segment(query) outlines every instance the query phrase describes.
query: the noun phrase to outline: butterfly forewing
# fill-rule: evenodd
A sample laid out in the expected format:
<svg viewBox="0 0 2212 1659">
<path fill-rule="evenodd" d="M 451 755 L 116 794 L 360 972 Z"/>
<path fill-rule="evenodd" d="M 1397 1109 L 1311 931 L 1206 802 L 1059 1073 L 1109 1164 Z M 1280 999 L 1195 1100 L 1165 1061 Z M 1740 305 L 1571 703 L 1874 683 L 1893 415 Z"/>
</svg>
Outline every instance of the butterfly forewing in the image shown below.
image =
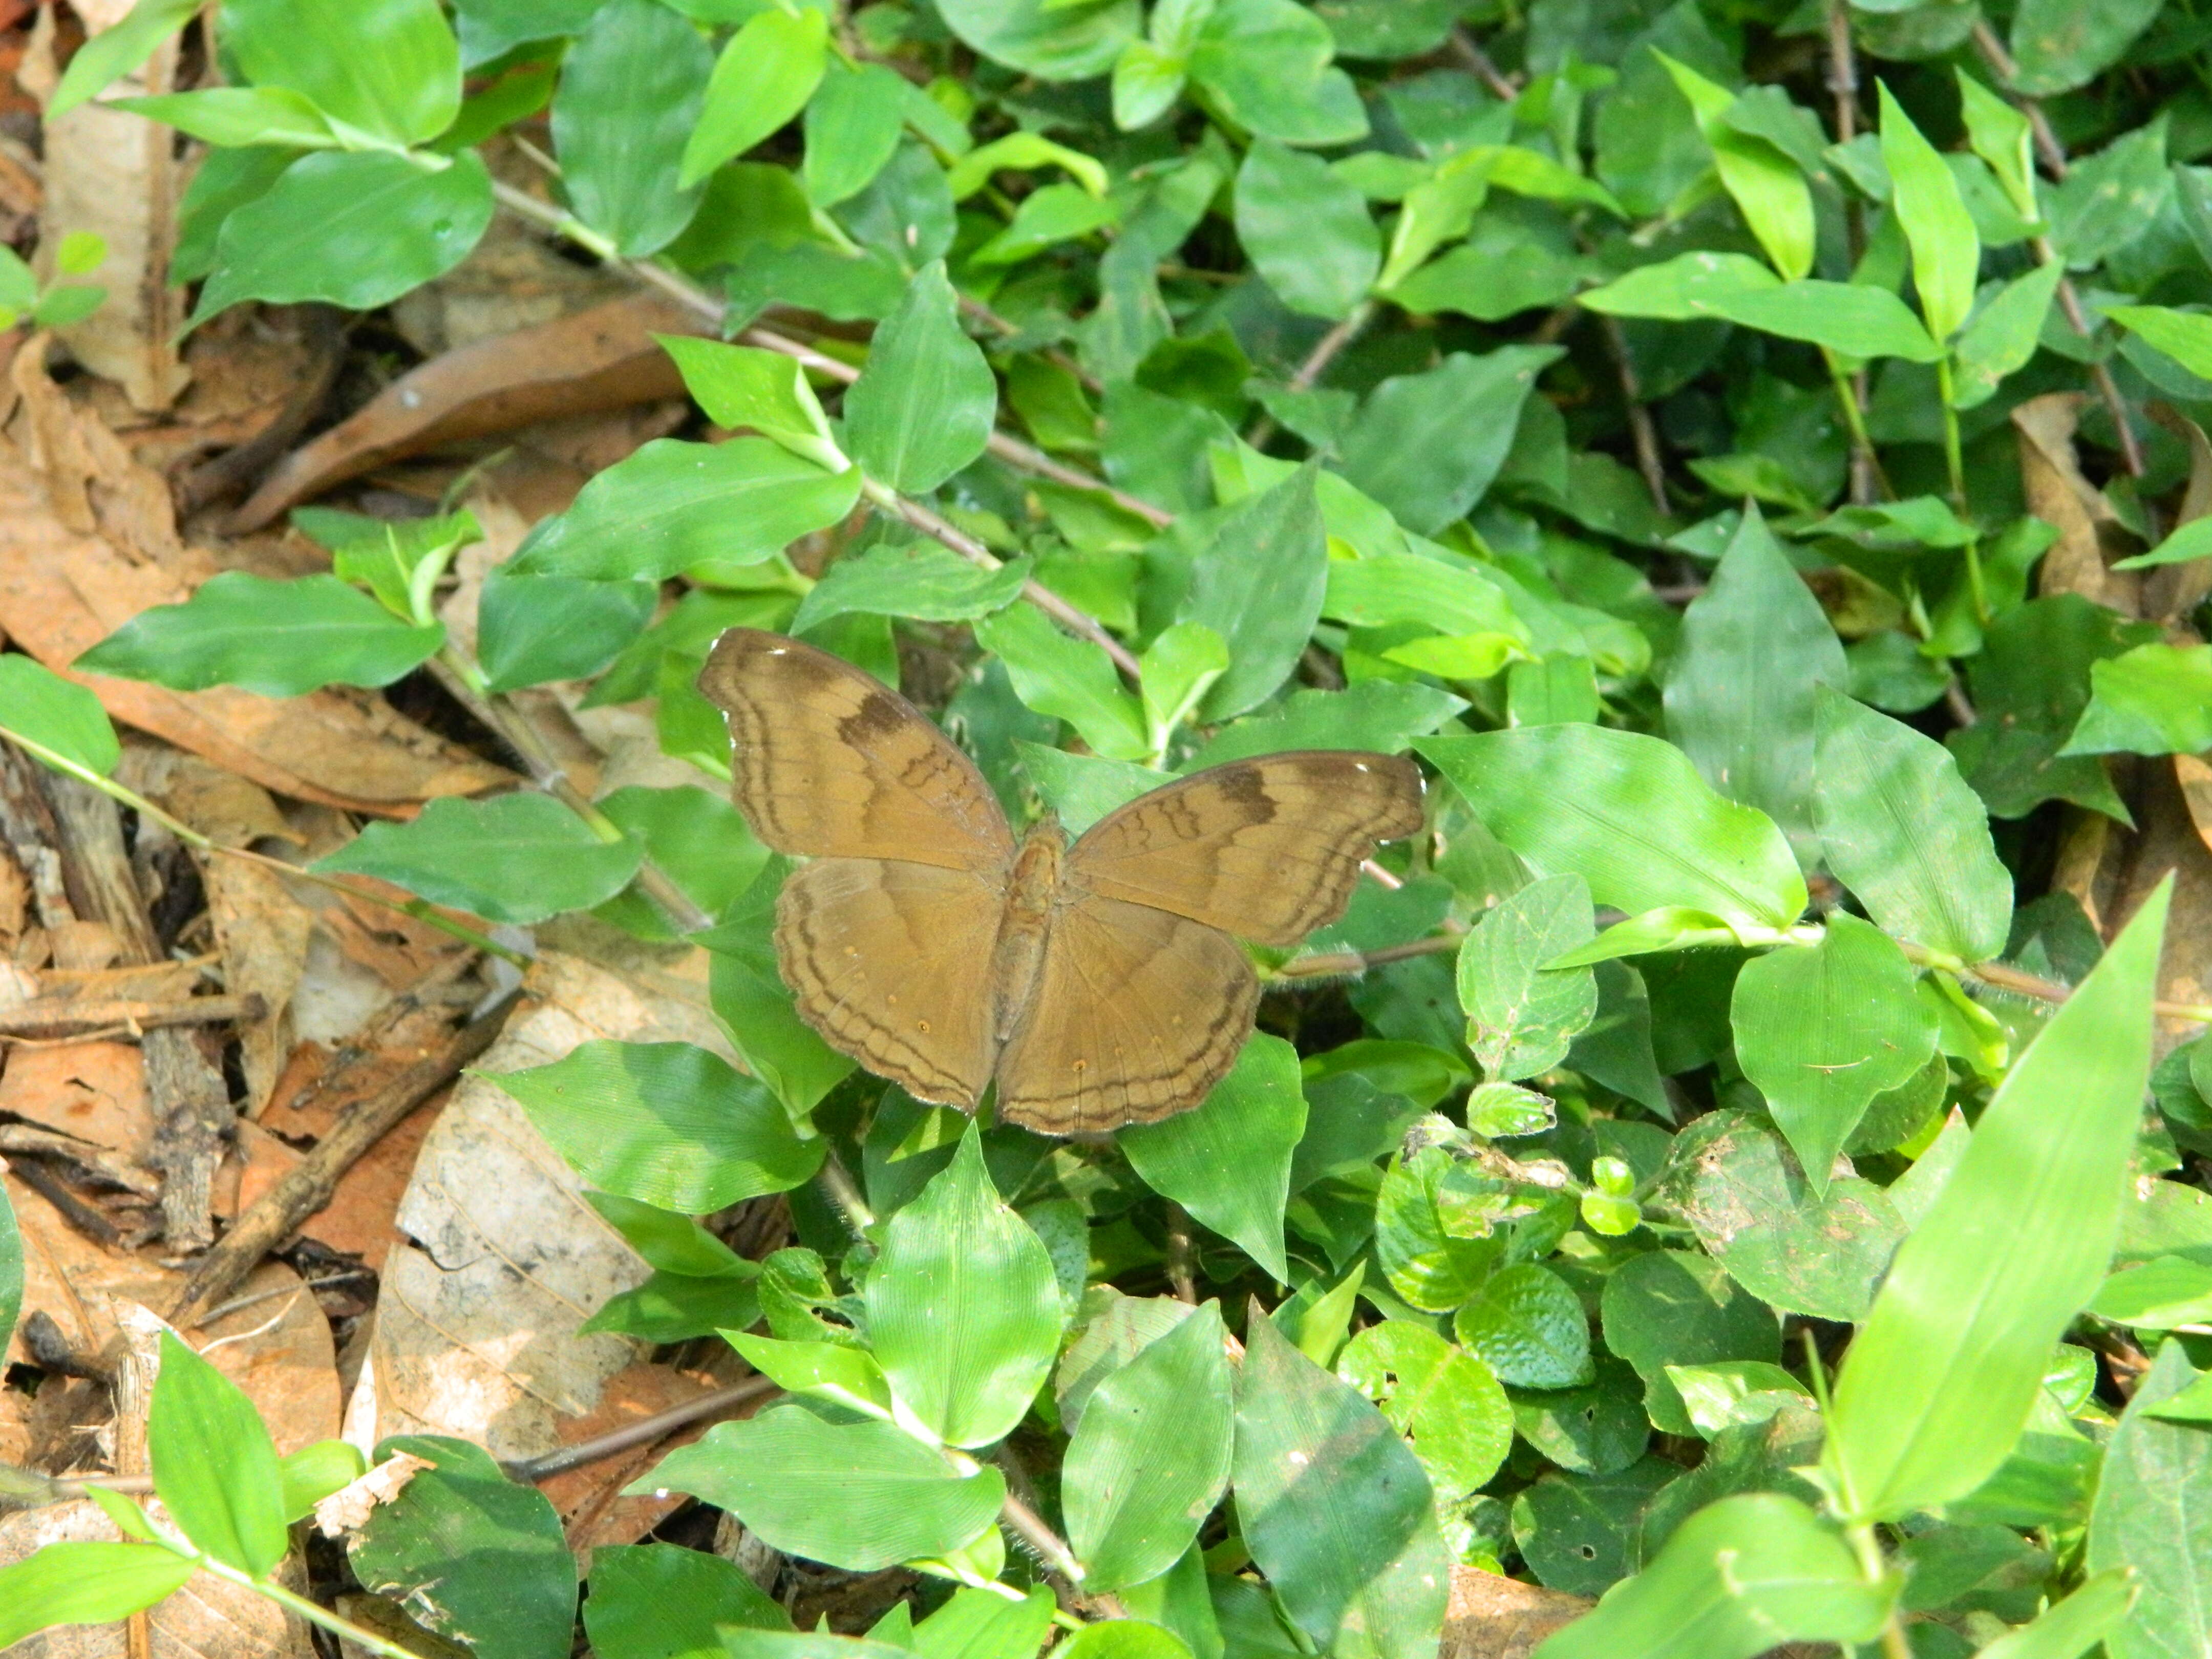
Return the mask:
<svg viewBox="0 0 2212 1659">
<path fill-rule="evenodd" d="M 775 943 L 780 969 L 804 1017 L 832 1046 L 924 1101 L 974 1109 L 991 1073 L 998 1044 L 992 1030 L 992 946 L 1000 921 L 1001 890 L 982 875 L 904 861 L 828 857 L 803 866 L 787 880 L 778 899 Z"/>
<path fill-rule="evenodd" d="M 1000 872 L 1013 857 L 1013 840 L 1001 809 L 976 767 L 911 704 L 861 671 L 813 647 L 767 632 L 738 628 L 722 635 L 699 678 L 700 690 L 727 714 L 733 744 L 733 797 L 761 839 L 777 851 L 798 855 L 890 859 L 959 870 Z"/>
<path fill-rule="evenodd" d="M 1070 890 L 1164 910 L 1239 937 L 1284 948 L 1341 915 L 1359 872 L 1376 842 L 1413 835 L 1422 824 L 1422 785 L 1418 767 L 1401 758 L 1347 751 L 1279 752 L 1210 769 L 1139 797 L 1101 820 L 1078 841 L 1066 856 L 1062 880 Z"/>
<path fill-rule="evenodd" d="M 1235 942 L 1213 928 L 1155 908 L 1083 896 L 1058 908 L 1048 930 L 1034 998 L 998 1061 L 1000 1116 L 1050 1134 L 1103 1133 L 1127 1123 L 1154 1122 L 1198 1104 L 1231 1067 L 1252 1028 L 1259 988 L 1251 965 Z"/>
</svg>

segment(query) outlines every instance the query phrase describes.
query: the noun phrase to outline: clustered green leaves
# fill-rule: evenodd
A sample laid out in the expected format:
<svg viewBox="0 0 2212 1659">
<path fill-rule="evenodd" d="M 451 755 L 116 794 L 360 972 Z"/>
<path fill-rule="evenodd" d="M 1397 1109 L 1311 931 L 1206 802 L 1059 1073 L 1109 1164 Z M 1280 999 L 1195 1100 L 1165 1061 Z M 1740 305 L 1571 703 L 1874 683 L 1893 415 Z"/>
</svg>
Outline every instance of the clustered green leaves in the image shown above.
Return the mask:
<svg viewBox="0 0 2212 1659">
<path fill-rule="evenodd" d="M 301 512 L 332 572 L 283 584 L 231 574 L 126 624 L 78 665 L 180 687 L 385 686 L 436 657 L 479 699 L 560 682 L 592 703 L 647 703 L 698 787 L 441 801 L 323 860 L 488 921 L 526 927 L 571 910 L 705 947 L 729 1050 L 598 1042 L 501 1080 L 652 1272 L 590 1322 L 654 1344 L 721 1334 L 786 1397 L 669 1456 L 641 1484 L 717 1504 L 778 1550 L 854 1571 L 914 1565 L 935 1608 L 853 1638 L 805 1634 L 720 1559 L 659 1545 L 595 1552 L 584 1628 L 605 1659 L 884 1659 L 898 1651 L 1029 1659 L 1061 1623 L 1073 1659 L 1419 1659 L 1434 1650 L 1454 1571 L 1501 1568 L 1600 1601 L 1542 1659 L 1742 1659 L 1791 1641 L 2019 1659 L 2198 1651 L 2212 1536 L 2180 1495 L 2212 1477 L 2212 1199 L 2180 1173 L 2212 1150 L 2212 1048 L 2191 1042 L 2152 1067 L 2163 887 L 2107 943 L 2070 896 L 2032 895 L 2051 811 L 2130 819 L 2105 756 L 2191 756 L 2212 744 L 2212 647 L 2033 575 L 2063 526 L 2030 517 L 2009 414 L 2041 393 L 2081 391 L 2102 411 L 2100 511 L 2130 570 L 2212 556 L 2202 431 L 2212 379 L 2212 108 L 2185 69 L 2206 38 L 2182 6 L 2058 4 L 1868 3 L 1841 12 L 1869 87 L 1844 131 L 1822 84 L 1829 8 L 1776 0 L 228 0 L 216 40 L 228 86 L 125 104 L 207 141 L 179 253 L 202 319 L 246 301 L 379 306 L 458 264 L 501 200 L 476 146 L 543 112 L 560 170 L 554 205 L 506 198 L 586 248 L 706 295 L 725 337 L 665 342 L 713 434 L 657 440 L 598 476 L 484 582 L 472 658 L 449 641 L 434 599 L 475 521 Z M 1284 748 L 1412 749 L 1432 774 L 1431 824 L 1300 951 L 1262 959 L 1281 998 L 1201 1109 L 1092 1147 L 968 1122 L 860 1074 L 797 1017 L 769 935 L 787 872 L 720 797 L 729 738 L 691 682 L 718 633 L 735 624 L 797 633 L 897 684 L 905 648 L 952 671 L 941 714 L 1017 818 L 1048 808 L 1073 831 L 1175 774 Z M 264 1577 L 307 1486 L 227 1388 L 172 1344 L 152 1425 L 165 1522 L 110 1504 L 131 1543 L 60 1545 L 0 1573 L 0 1638 L 144 1607 L 196 1569 Z M 579 1588 L 550 1506 L 459 1442 L 400 1440 L 431 1462 L 352 1542 L 356 1574 L 496 1659 L 560 1659 Z M 0 657 L 0 727 L 40 759 L 111 788 L 116 739 L 89 691 Z M 197 8 L 149 0 L 72 61 L 55 106 L 93 98 Z M 787 1193 L 798 1242 L 755 1263 L 699 1218 Z M 795 355 L 783 307 L 874 328 Z M 2096 1357 L 2135 1340 L 2155 1357 L 2122 1408 Z M 1057 1609 L 1048 1576 L 1133 1615 L 1088 1625 Z M 2031 96 L 2076 157 L 2063 178 L 2039 159 Z M 0 1329 L 18 1274 L 0 1224 Z"/>
</svg>

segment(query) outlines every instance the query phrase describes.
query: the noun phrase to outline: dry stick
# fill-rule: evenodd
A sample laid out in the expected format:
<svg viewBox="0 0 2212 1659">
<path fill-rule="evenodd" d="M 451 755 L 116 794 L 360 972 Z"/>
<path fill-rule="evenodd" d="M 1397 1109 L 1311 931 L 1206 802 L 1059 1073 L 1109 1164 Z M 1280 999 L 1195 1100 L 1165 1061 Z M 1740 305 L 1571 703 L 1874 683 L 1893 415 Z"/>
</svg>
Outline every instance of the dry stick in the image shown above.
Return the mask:
<svg viewBox="0 0 2212 1659">
<path fill-rule="evenodd" d="M 1338 354 L 1362 331 L 1375 313 L 1374 302 L 1363 301 L 1328 331 L 1317 343 L 1288 381 L 1288 388 L 1296 393 L 1310 390 Z M 1248 431 L 1244 441 L 1255 449 L 1262 447 L 1278 429 L 1272 417 L 1263 413 Z"/>
<path fill-rule="evenodd" d="M 1512 102 L 1519 94 L 1519 88 L 1513 80 L 1503 74 L 1493 62 L 1461 25 L 1455 23 L 1450 31 L 1449 43 L 1454 52 L 1494 95 L 1503 101 Z"/>
<path fill-rule="evenodd" d="M 1655 425 L 1643 400 L 1640 386 L 1629 353 L 1626 336 L 1618 318 L 1604 313 L 1601 319 L 1602 333 L 1610 356 L 1613 360 L 1624 399 L 1638 464 L 1656 509 L 1663 517 L 1672 513 L 1667 490 L 1663 462 Z"/>
<path fill-rule="evenodd" d="M 566 1472 L 655 1442 L 703 1418 L 714 1416 L 779 1392 L 781 1386 L 765 1376 L 756 1376 L 599 1436 L 532 1458 L 515 1461 L 503 1466 L 510 1480 L 534 1485 Z"/>
<path fill-rule="evenodd" d="M 266 1013 L 266 1002 L 258 993 L 237 996 L 218 995 L 167 1001 L 125 1000 L 84 1003 L 41 999 L 19 1005 L 0 1014 L 0 1037 L 80 1037 L 112 1031 L 129 1033 L 177 1026 L 258 1019 Z"/>
<path fill-rule="evenodd" d="M 1171 1200 L 1166 1203 L 1166 1251 L 1165 1271 L 1178 1301 L 1195 1306 L 1198 1301 L 1194 1268 L 1195 1253 L 1189 1215 L 1182 1205 Z"/>
<path fill-rule="evenodd" d="M 407 1067 L 374 1093 L 349 1105 L 313 1152 L 246 1211 L 196 1267 L 167 1316 L 180 1329 L 199 1322 L 205 1312 L 247 1276 L 268 1252 L 329 1203 L 341 1176 L 434 1091 L 489 1048 L 518 999 L 512 994 L 459 1032 L 444 1049 Z"/>
<path fill-rule="evenodd" d="M 1828 19 L 1828 86 L 1834 101 L 1837 143 L 1846 145 L 1856 136 L 1858 81 L 1847 0 L 1831 0 Z M 1869 504 L 1875 501 L 1881 472 L 1878 458 L 1865 436 L 1864 419 L 1869 400 L 1869 381 L 1863 367 L 1847 377 L 1838 377 L 1838 392 L 1849 400 L 1853 439 L 1850 465 L 1850 497 L 1855 504 Z M 1854 196 L 1846 204 L 1847 254 L 1855 266 L 1864 249 L 1863 207 Z"/>
<path fill-rule="evenodd" d="M 1974 45 L 2029 123 L 2033 141 L 2045 167 L 2056 182 L 2064 183 L 2070 169 L 2065 152 L 2038 100 L 2012 90 L 2018 64 L 1986 21 L 1978 21 L 1972 33 Z M 2127 414 L 2124 401 L 2106 364 L 2091 364 L 2092 379 L 2114 425 L 2124 467 L 2131 477 L 2140 478 L 2144 473 L 2146 462 Z M 2061 309 L 2076 334 L 2087 339 L 2093 331 L 2069 276 L 2061 275 L 2057 291 Z M 2037 236 L 2031 243 L 2039 264 L 2057 263 L 2060 258 L 2046 236 Z"/>
</svg>

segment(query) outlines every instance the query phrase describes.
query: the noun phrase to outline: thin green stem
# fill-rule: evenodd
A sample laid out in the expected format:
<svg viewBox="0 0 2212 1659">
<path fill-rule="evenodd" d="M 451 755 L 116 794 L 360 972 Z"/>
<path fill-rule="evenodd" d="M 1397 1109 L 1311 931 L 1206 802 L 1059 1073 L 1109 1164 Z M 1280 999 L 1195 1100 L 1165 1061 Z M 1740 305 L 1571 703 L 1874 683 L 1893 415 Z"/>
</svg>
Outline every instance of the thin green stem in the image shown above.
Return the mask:
<svg viewBox="0 0 2212 1659">
<path fill-rule="evenodd" d="M 1895 496 L 1868 432 L 1856 389 L 1833 352 L 1821 349 L 1836 393 L 1838 404 L 1858 462 L 1885 498 Z"/>
<path fill-rule="evenodd" d="M 1951 364 L 1948 356 L 1936 364 L 1939 398 L 1943 419 L 1944 445 L 1952 503 L 1961 520 L 1972 525 L 1966 498 L 1961 441 L 1957 413 L 1953 404 L 1954 385 Z M 1990 617 L 1977 535 L 1971 532 L 1964 550 L 1969 587 L 1978 623 L 1986 625 Z"/>
<path fill-rule="evenodd" d="M 271 1581 L 259 1579 L 203 1553 L 179 1549 L 178 1553 L 190 1553 L 200 1569 L 282 1605 L 304 1619 L 383 1659 L 422 1659 L 422 1656 L 349 1620 L 310 1599 Z"/>
<path fill-rule="evenodd" d="M 1847 1528 L 1847 1536 L 1868 1583 L 1879 1584 L 1888 1570 L 1872 1523 L 1863 1522 Z M 1912 1646 L 1899 1613 L 1893 1606 L 1880 1637 L 1883 1659 L 1912 1659 Z"/>
</svg>

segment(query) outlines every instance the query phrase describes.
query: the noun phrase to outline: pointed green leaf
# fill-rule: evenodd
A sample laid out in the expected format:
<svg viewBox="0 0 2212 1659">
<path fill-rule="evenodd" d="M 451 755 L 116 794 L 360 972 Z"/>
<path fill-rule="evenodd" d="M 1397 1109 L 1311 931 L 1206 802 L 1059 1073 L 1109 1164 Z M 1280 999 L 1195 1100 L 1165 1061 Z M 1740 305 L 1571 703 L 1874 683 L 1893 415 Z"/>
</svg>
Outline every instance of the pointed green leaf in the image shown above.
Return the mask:
<svg viewBox="0 0 2212 1659">
<path fill-rule="evenodd" d="M 1948 341 L 1970 314 L 1977 283 L 1981 245 L 1954 173 L 1892 96 L 1886 84 L 1878 83 L 1881 106 L 1880 140 L 1881 156 L 1893 184 L 1892 204 L 1911 252 L 1913 279 L 1929 332 L 1939 343 Z"/>
<path fill-rule="evenodd" d="M 266 1428 L 246 1395 L 214 1367 L 165 1329 L 161 1339 L 161 1366 L 148 1421 L 148 1443 L 155 1490 L 173 1522 L 200 1550 L 233 1567 L 258 1577 L 274 1569 L 289 1548 L 279 1460 Z"/>
<path fill-rule="evenodd" d="M 702 188 L 679 177 L 714 67 L 713 54 L 695 24 L 653 0 L 608 0 L 583 29 L 564 58 L 551 112 L 551 128 L 572 210 L 581 222 L 611 240 L 623 257 L 641 258 L 658 252 L 681 234 L 700 204 Z"/>
<path fill-rule="evenodd" d="M 2140 1593 L 2130 1571 L 2123 1567 L 2096 1573 L 2026 1626 L 2018 1628 L 1979 1651 L 1987 1659 L 2080 1659 L 2123 1621 Z"/>
<path fill-rule="evenodd" d="M 1018 604 L 976 623 L 975 633 L 978 644 L 998 655 L 1021 702 L 1039 714 L 1068 720 L 1097 753 L 1121 762 L 1141 760 L 1152 751 L 1139 699 L 1124 689 L 1113 662 L 1096 642 L 1067 637 L 1034 607 Z"/>
<path fill-rule="evenodd" d="M 120 742 L 99 698 L 88 688 L 58 676 L 27 655 L 13 653 L 0 655 L 0 726 L 28 746 L 45 763 L 103 777 L 112 774 L 120 757 Z"/>
<path fill-rule="evenodd" d="M 2212 646 L 2176 646 L 2150 642 L 2091 665 L 2091 699 L 2061 756 L 2114 752 L 2197 754 L 2212 745 Z"/>
<path fill-rule="evenodd" d="M 1253 143 L 1238 173 L 1235 191 L 1237 234 L 1255 268 L 1281 301 L 1293 312 L 1335 319 L 1345 318 L 1364 298 L 1381 266 L 1381 241 L 1363 195 L 1320 159 L 1263 138 Z"/>
<path fill-rule="evenodd" d="M 1781 1327 L 1773 1311 L 1732 1282 L 1711 1257 L 1686 1251 L 1661 1249 L 1631 1257 L 1606 1277 L 1601 1303 L 1602 1328 L 1607 1348 L 1632 1364 L 1644 1381 L 1646 1408 L 1655 1425 L 1667 1433 L 1688 1434 L 1697 1431 L 1671 1374 L 1676 1370 L 1727 1362 L 1777 1362 L 1781 1357 Z"/>
<path fill-rule="evenodd" d="M 826 17 L 811 7 L 788 12 L 772 8 L 758 11 L 725 44 L 708 82 L 698 120 L 684 146 L 678 179 L 681 188 L 697 184 L 726 161 L 746 152 L 799 114 L 820 83 L 828 61 Z"/>
<path fill-rule="evenodd" d="M 1017 558 L 994 569 L 979 566 L 933 540 L 919 540 L 906 545 L 882 544 L 837 559 L 810 590 L 789 623 L 788 631 L 800 635 L 840 616 L 866 614 L 943 622 L 977 620 L 1006 608 L 1018 599 L 1032 568 L 1028 558 Z"/>
<path fill-rule="evenodd" d="M 185 1583 L 198 1569 L 190 1559 L 154 1546 L 99 1541 L 63 1541 L 45 1545 L 24 1559 L 0 1569 L 0 1645 L 12 1645 L 37 1632 L 58 1625 L 111 1624 L 160 1601 Z"/>
<path fill-rule="evenodd" d="M 1960 410 L 1979 406 L 1993 395 L 2002 380 L 2025 366 L 2037 349 L 2042 328 L 2064 270 L 2060 261 L 2037 266 L 2006 285 L 1970 320 L 1957 343 L 1952 403 Z"/>
<path fill-rule="evenodd" d="M 1807 278 L 1771 289 L 1718 294 L 1702 307 L 1705 313 L 1786 338 L 1801 340 L 1853 357 L 1894 356 L 1923 363 L 1942 359 L 1943 349 L 1895 295 L 1873 286 Z"/>
<path fill-rule="evenodd" d="M 233 0 L 222 15 L 222 46 L 238 77 L 253 85 L 283 87 L 301 94 L 319 108 L 357 130 L 398 145 L 421 144 L 445 131 L 459 108 L 462 92 L 458 42 L 436 0 L 380 0 L 338 13 L 308 0 Z"/>
<path fill-rule="evenodd" d="M 1802 174 L 1784 154 L 1765 141 L 1732 128 L 1726 119 L 1737 95 L 1654 47 L 1651 51 L 1689 103 L 1700 132 L 1710 146 L 1722 182 L 1777 270 L 1788 281 L 1805 277 L 1812 268 L 1815 239 L 1812 195 Z"/>
<path fill-rule="evenodd" d="M 2052 1345 L 2097 1289 L 2115 1243 L 2149 1061 L 2155 975 L 2170 887 L 2161 885 L 2011 1069 L 1976 1126 L 1963 1157 L 1930 1210 L 1901 1249 L 1874 1309 L 1852 1346 L 1838 1383 L 1825 1460 L 1849 1515 L 1887 1518 L 1966 1496 L 1998 1468 L 2018 1437 L 2040 1388 Z"/>
<path fill-rule="evenodd" d="M 46 118 L 57 118 L 143 65 L 168 37 L 189 22 L 198 9 L 197 0 L 138 0 L 123 19 L 88 38 L 72 56 L 48 103 Z"/>
<path fill-rule="evenodd" d="M 1341 471 L 1354 485 L 1392 512 L 1408 529 L 1432 535 L 1475 506 L 1495 479 L 1511 447 L 1518 416 L 1539 373 L 1560 355 L 1553 347 L 1505 346 L 1480 356 L 1454 352 L 1435 368 L 1387 379 L 1368 395 L 1343 438 Z"/>
<path fill-rule="evenodd" d="M 2018 92 L 2031 97 L 2046 96 L 2078 88 L 2118 59 L 2161 10 L 2157 0 L 2103 0 L 2087 6 L 2069 3 L 2068 0 L 2024 0 L 2013 12 L 2008 41 L 2015 65 L 2012 81 Z"/>
<path fill-rule="evenodd" d="M 1227 669 L 1213 684 L 1200 707 L 1207 720 L 1221 720 L 1248 712 L 1268 698 L 1289 679 L 1322 612 L 1331 568 L 1312 467 L 1309 465 L 1273 488 L 1248 497 L 1221 518 L 1207 546 L 1197 555 L 1190 586 L 1176 613 L 1178 621 L 1204 623 L 1226 641 L 1230 655 Z"/>
<path fill-rule="evenodd" d="M 961 329 L 955 294 L 941 261 L 933 261 L 913 277 L 898 309 L 878 327 L 862 375 L 846 394 L 844 410 L 853 452 L 871 480 L 899 491 L 919 494 L 933 489 L 981 455 L 991 432 L 997 404 L 997 383 L 980 349 Z"/>
<path fill-rule="evenodd" d="M 787 1632 L 790 1616 L 734 1563 L 710 1552 L 659 1543 L 629 1546 L 600 1543 L 592 1549 L 589 1593 L 583 1612 L 586 1632 L 598 1659 L 720 1659 L 723 1649 L 716 1631 L 723 1626 Z"/>
<path fill-rule="evenodd" d="M 1503 900 L 1479 919 L 1457 954 L 1457 982 L 1461 1004 L 1468 1018 L 1468 1044 L 1489 1078 L 1520 1079 L 1548 1071 L 1565 1058 L 1572 1038 L 1589 1024 L 1598 1006 L 1595 979 L 1589 967 L 1554 969 L 1548 965 L 1593 937 L 1592 905 L 1588 883 L 1573 872 L 1535 882 Z"/>
<path fill-rule="evenodd" d="M 1259 754 L 1299 749 L 1352 749 L 1393 754 L 1405 750 L 1413 738 L 1433 732 L 1466 708 L 1465 701 L 1434 687 L 1391 680 L 1366 680 L 1340 691 L 1306 690 L 1295 690 L 1278 706 L 1218 730 L 1184 769 L 1196 770 Z"/>
<path fill-rule="evenodd" d="M 289 1524 L 304 1520 L 318 1504 L 367 1473 L 367 1461 L 358 1449 L 344 1440 L 329 1439 L 309 1443 L 283 1457 L 280 1462 L 283 1516 Z"/>
<path fill-rule="evenodd" d="M 1522 1262 L 1494 1273 L 1455 1316 L 1454 1334 L 1469 1353 L 1486 1362 L 1504 1383 L 1522 1388 L 1553 1389 L 1583 1386 L 1593 1379 L 1589 1324 L 1579 1298 L 1560 1276 L 1536 1263 Z"/>
<path fill-rule="evenodd" d="M 497 921 L 532 924 L 568 910 L 586 909 L 620 891 L 637 872 L 641 850 L 634 840 L 603 841 L 572 811 L 548 796 L 526 791 L 477 801 L 447 797 L 431 801 L 410 823 L 372 823 L 357 837 L 317 861 L 313 867 L 325 872 L 368 875 L 393 883 L 424 898 Z"/>
<path fill-rule="evenodd" d="M 2155 306 L 2116 306 L 2106 308 L 2106 314 L 2200 378 L 2212 377 L 2212 316 Z"/>
<path fill-rule="evenodd" d="M 655 337 L 677 365 L 688 390 L 710 419 L 724 428 L 749 428 L 828 471 L 842 471 L 849 463 L 836 445 L 822 408 L 797 359 L 787 354 L 690 337 L 665 335 Z M 781 15 L 764 12 L 763 19 Z"/>
<path fill-rule="evenodd" d="M 2197 1659 L 2212 1640 L 2205 1611 L 2212 1603 L 2212 1522 L 2201 1498 L 2212 1481 L 2212 1431 L 2201 1424 L 2166 1421 L 2154 1414 L 2159 1407 L 2195 1385 L 2197 1377 L 2179 1340 L 2169 1339 L 2160 1348 L 2153 1368 L 2142 1380 L 2107 1447 L 2089 1525 L 2087 1565 L 2091 1572 L 2132 1567 L 2139 1594 L 2123 1621 L 2106 1635 L 2106 1651 L 2115 1659 Z"/>
</svg>

